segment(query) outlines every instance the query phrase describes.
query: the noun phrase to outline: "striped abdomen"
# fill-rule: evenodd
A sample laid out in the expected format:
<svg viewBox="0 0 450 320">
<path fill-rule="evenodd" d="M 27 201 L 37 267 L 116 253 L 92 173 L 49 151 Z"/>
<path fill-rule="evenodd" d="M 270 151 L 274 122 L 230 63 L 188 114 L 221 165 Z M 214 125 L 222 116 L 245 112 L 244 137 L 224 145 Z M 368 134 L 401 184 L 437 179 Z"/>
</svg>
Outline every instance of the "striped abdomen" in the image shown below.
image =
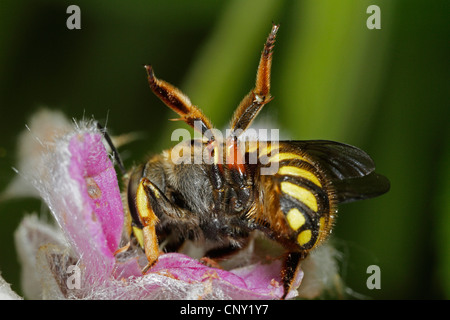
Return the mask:
<svg viewBox="0 0 450 320">
<path fill-rule="evenodd" d="M 336 203 L 334 194 L 324 172 L 320 169 L 320 165 L 294 144 L 287 142 L 271 143 L 259 143 L 255 150 L 250 149 L 249 152 L 257 150 L 261 173 L 260 200 L 263 209 L 257 215 L 270 224 L 270 228 L 275 232 L 275 236 L 282 242 L 292 245 L 298 249 L 308 251 L 327 237 L 331 229 L 336 209 Z"/>
</svg>

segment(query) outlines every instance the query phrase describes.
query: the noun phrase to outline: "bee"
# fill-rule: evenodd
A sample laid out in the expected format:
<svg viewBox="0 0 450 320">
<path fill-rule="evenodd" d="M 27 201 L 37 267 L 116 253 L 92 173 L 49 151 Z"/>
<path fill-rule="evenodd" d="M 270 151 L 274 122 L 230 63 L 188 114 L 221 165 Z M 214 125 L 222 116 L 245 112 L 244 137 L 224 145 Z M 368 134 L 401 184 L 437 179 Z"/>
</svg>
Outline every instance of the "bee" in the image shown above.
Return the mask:
<svg viewBox="0 0 450 320">
<path fill-rule="evenodd" d="M 389 182 L 387 178 L 374 172 L 375 166 L 371 158 L 361 149 L 342 143 L 322 140 L 308 141 L 255 141 L 251 143 L 242 143 L 242 135 L 251 124 L 261 110 L 272 98 L 270 94 L 270 76 L 274 44 L 279 25 L 274 24 L 263 48 L 258 66 L 255 86 L 242 100 L 234 113 L 230 126 L 230 133 L 225 139 L 218 135 L 209 120 L 198 107 L 194 106 L 186 95 L 170 84 L 157 78 L 151 66 L 145 66 L 151 91 L 166 105 L 179 115 L 180 119 L 201 133 L 202 138 L 180 142 L 184 161 L 176 161 L 173 148 L 151 157 L 147 162 L 135 167 L 125 175 L 125 210 L 130 222 L 129 232 L 143 249 L 148 262 L 144 270 L 144 274 L 157 261 L 160 253 L 159 244 L 164 243 L 164 251 L 178 251 L 186 240 L 203 240 L 209 244 L 205 257 L 213 260 L 231 255 L 247 245 L 254 232 L 259 232 L 278 243 L 286 250 L 281 275 L 285 297 L 290 290 L 301 262 L 330 235 L 336 217 L 338 204 L 377 196 L 389 191 Z M 262 173 L 275 165 L 276 170 L 269 174 Z"/>
</svg>

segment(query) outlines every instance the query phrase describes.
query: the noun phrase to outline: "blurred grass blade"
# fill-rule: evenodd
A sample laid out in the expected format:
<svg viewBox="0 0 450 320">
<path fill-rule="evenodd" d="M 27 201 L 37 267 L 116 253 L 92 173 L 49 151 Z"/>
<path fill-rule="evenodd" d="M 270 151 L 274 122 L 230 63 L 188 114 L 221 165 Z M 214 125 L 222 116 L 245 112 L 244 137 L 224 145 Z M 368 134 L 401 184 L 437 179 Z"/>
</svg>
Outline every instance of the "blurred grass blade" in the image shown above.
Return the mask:
<svg viewBox="0 0 450 320">
<path fill-rule="evenodd" d="M 247 81 L 247 75 L 251 74 L 254 80 L 261 50 L 266 38 L 271 29 L 271 23 L 276 21 L 277 13 L 282 6 L 284 1 L 236 0 L 229 3 L 213 31 L 209 40 L 198 54 L 194 63 L 185 81 L 183 89 L 190 97 L 194 104 L 198 105 L 208 116 L 219 122 L 219 126 L 230 119 L 232 113 L 239 103 L 241 98 L 251 89 L 255 83 Z"/>
<path fill-rule="evenodd" d="M 375 106 L 374 97 L 381 84 L 381 76 L 385 70 L 386 42 L 389 38 L 389 26 L 392 4 L 386 2 L 382 7 L 383 19 L 382 30 L 369 30 L 366 25 L 368 1 L 304 1 L 296 3 L 290 17 L 294 22 L 288 31 L 287 40 L 289 47 L 284 56 L 279 58 L 283 63 L 282 74 L 278 79 L 281 83 L 276 93 L 282 109 L 282 123 L 291 130 L 296 129 L 296 138 L 309 139 L 331 139 L 341 141 L 349 141 L 353 143 L 362 136 Z"/>
</svg>

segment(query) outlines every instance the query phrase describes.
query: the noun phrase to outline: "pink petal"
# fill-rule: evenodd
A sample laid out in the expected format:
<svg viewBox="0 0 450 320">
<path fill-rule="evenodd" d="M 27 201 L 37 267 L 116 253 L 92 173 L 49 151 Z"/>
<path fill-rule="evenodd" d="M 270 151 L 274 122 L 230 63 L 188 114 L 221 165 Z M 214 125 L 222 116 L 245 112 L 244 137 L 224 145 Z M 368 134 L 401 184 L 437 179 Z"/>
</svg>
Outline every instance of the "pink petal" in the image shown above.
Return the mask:
<svg viewBox="0 0 450 320">
<path fill-rule="evenodd" d="M 284 292 L 281 283 L 280 275 L 281 261 L 275 261 L 269 264 L 256 264 L 229 271 L 205 266 L 197 260 L 180 253 L 168 253 L 160 256 L 158 261 L 143 277 L 136 259 L 131 259 L 123 263 L 118 263 L 116 273 L 117 279 L 127 279 L 129 282 L 128 295 L 134 299 L 254 299 L 280 299 Z M 134 292 L 133 286 L 134 282 L 139 282 L 139 292 Z"/>
<path fill-rule="evenodd" d="M 99 282 L 109 277 L 115 263 L 114 252 L 118 246 L 123 226 L 123 211 L 118 183 L 114 168 L 102 143 L 102 136 L 93 123 L 87 128 L 83 123 L 81 128 L 73 131 L 61 137 L 55 138 L 54 144 L 49 145 L 41 163 L 46 164 L 37 168 L 34 183 L 45 200 L 77 255 L 81 260 L 81 266 L 85 273 L 84 278 L 87 283 Z"/>
<path fill-rule="evenodd" d="M 168 254 L 161 255 L 157 264 L 150 271 L 154 273 L 165 273 L 178 280 L 188 282 L 201 282 L 210 277 L 215 277 L 223 281 L 229 282 L 239 287 L 247 288 L 246 284 L 241 278 L 230 272 L 224 270 L 206 266 L 197 260 L 183 254 L 177 253 L 166 253 Z"/>
<path fill-rule="evenodd" d="M 69 169 L 70 177 L 77 181 L 84 202 L 88 205 L 83 217 L 87 226 L 91 231 L 91 236 L 96 238 L 96 243 L 104 256 L 112 257 L 114 252 L 118 247 L 123 224 L 123 208 L 115 170 L 102 143 L 102 138 L 101 134 L 84 133 L 86 134 L 73 136 L 70 140 L 69 145 L 69 150 L 71 154 Z"/>
</svg>

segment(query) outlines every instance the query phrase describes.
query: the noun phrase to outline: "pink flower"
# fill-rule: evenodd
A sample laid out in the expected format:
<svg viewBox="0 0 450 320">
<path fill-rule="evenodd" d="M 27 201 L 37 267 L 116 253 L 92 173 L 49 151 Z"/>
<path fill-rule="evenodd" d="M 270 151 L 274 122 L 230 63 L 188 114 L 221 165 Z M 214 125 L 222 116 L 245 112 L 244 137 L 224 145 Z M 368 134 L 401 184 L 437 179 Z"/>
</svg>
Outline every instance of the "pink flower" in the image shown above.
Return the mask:
<svg viewBox="0 0 450 320">
<path fill-rule="evenodd" d="M 115 169 L 104 145 L 102 133 L 98 131 L 94 122 L 84 122 L 75 127 L 68 126 L 48 143 L 42 142 L 43 151 L 35 168 L 20 173 L 36 187 L 58 223 L 58 227 L 47 225 L 34 216 L 25 218 L 15 235 L 20 257 L 26 274 L 24 291 L 34 298 L 125 299 L 278 299 L 284 294 L 280 276 L 281 260 L 262 261 L 227 270 L 205 266 L 197 260 L 181 253 L 162 254 L 147 274 L 143 275 L 141 270 L 145 263 L 145 257 L 140 249 L 122 254 L 120 259 L 113 254 L 119 248 L 124 221 L 122 201 Z M 294 290 L 288 294 L 289 299 L 298 293 Z M 298 285 L 304 273 L 299 274 Z M 36 283 L 43 283 L 36 289 Z"/>
</svg>

